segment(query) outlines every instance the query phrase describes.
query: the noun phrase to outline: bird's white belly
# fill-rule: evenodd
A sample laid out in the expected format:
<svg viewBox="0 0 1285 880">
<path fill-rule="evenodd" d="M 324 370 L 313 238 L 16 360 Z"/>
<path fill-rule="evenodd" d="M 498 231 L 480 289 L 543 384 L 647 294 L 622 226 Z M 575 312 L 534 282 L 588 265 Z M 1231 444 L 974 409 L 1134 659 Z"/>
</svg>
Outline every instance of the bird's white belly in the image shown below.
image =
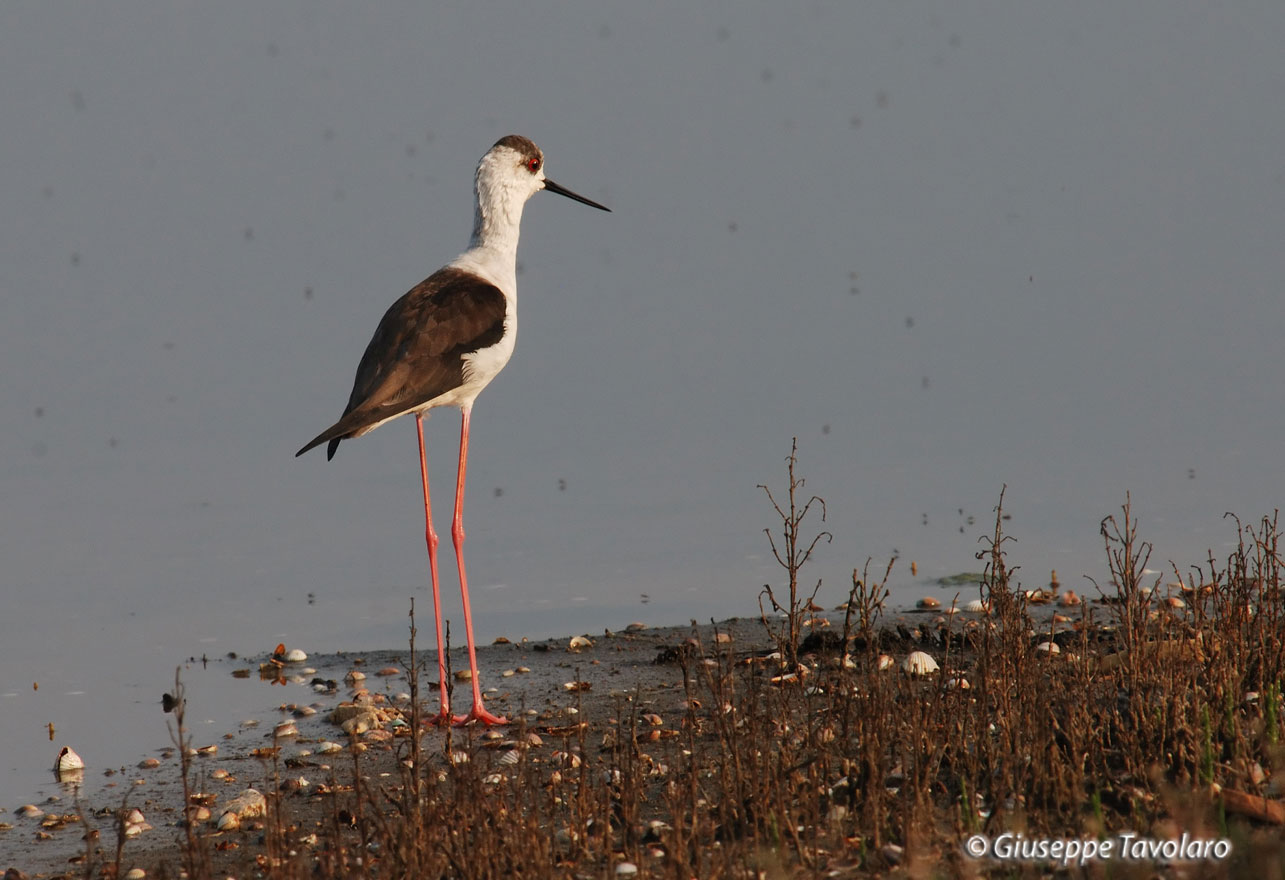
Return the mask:
<svg viewBox="0 0 1285 880">
<path fill-rule="evenodd" d="M 477 396 L 498 374 L 510 359 L 513 353 L 516 334 L 516 319 L 511 306 L 506 318 L 504 332 L 499 343 L 464 356 L 463 383 L 455 388 L 427 402 L 419 411 L 444 406 L 470 407 Z"/>
</svg>

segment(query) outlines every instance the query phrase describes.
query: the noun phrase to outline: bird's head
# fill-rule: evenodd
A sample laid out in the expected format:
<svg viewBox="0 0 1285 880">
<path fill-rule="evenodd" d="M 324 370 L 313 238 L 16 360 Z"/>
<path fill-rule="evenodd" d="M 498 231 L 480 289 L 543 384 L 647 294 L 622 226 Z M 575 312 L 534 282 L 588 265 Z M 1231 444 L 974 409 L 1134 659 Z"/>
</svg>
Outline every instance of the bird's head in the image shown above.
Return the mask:
<svg viewBox="0 0 1285 880">
<path fill-rule="evenodd" d="M 475 177 L 475 183 L 480 207 L 484 210 L 491 206 L 508 211 L 520 206 L 542 188 L 604 211 L 610 211 L 606 207 L 566 189 L 545 176 L 543 152 L 530 140 L 519 135 L 508 135 L 498 141 L 479 161 Z"/>
</svg>

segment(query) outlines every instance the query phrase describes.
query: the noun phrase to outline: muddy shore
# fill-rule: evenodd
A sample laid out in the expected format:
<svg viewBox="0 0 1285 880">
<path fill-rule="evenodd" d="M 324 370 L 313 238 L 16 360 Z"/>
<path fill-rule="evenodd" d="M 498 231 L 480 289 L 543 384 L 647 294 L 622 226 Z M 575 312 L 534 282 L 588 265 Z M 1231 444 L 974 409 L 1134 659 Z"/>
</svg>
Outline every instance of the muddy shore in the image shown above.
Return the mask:
<svg viewBox="0 0 1285 880">
<path fill-rule="evenodd" d="M 350 738 L 331 718 L 334 709 L 364 688 L 382 705 L 406 712 L 409 649 L 318 655 L 281 666 L 279 676 L 271 673 L 271 655 L 210 659 L 277 704 L 257 718 L 228 722 L 218 741 L 194 741 L 193 781 L 212 817 L 200 826 L 211 845 L 215 868 L 239 864 L 264 847 L 263 820 L 248 819 L 238 831 L 215 831 L 220 807 L 250 787 L 267 793 L 279 789 L 294 826 L 301 830 L 322 825 L 332 809 L 326 790 L 351 784 L 353 761 L 347 750 L 322 755 L 326 742 L 347 746 Z M 656 662 L 695 637 L 748 655 L 774 648 L 760 620 L 733 619 L 711 624 L 584 634 L 574 637 L 484 646 L 477 653 L 488 707 L 514 722 L 493 732 L 475 728 L 426 728 L 420 742 L 428 761 L 445 762 L 444 754 L 471 739 L 477 744 L 511 735 L 518 726 L 544 740 L 538 750 L 550 761 L 573 728 L 586 723 L 592 739 L 617 726 L 623 712 L 641 711 L 658 717 L 656 739 L 669 735 L 685 710 L 682 667 L 673 662 Z M 121 876 L 136 867 L 155 877 L 163 868 L 173 875 L 179 871 L 183 795 L 179 758 L 172 750 L 159 756 L 139 755 L 139 765 L 123 772 L 88 769 L 82 789 L 69 783 L 57 802 L 35 804 L 44 815 L 26 817 L 10 811 L 1 821 L 10 827 L 0 832 L 0 866 L 19 869 L 32 878 L 83 877 L 87 861 L 113 865 L 117 857 L 116 815 L 123 809 L 139 809 L 149 827 L 125 841 L 120 860 Z M 362 736 L 361 775 L 376 786 L 397 777 L 406 737 Z M 419 646 L 420 688 L 428 706 L 436 706 L 436 654 Z M 456 712 L 467 710 L 470 685 L 449 674 Z M 275 766 L 271 756 L 277 724 L 292 721 L 299 733 L 278 738 Z M 468 665 L 461 652 L 452 652 L 452 666 Z M 168 718 L 157 705 L 156 724 L 162 727 Z"/>
</svg>

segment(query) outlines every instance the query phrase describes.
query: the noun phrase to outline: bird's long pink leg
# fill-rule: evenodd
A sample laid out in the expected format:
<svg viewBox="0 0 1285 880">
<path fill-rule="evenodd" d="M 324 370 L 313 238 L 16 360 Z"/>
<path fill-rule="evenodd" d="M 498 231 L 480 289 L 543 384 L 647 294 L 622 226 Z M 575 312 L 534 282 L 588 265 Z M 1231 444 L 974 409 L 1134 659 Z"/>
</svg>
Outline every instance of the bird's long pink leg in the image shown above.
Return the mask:
<svg viewBox="0 0 1285 880">
<path fill-rule="evenodd" d="M 480 687 L 480 679 L 476 656 L 463 550 L 465 534 L 462 522 L 462 509 L 466 478 L 470 413 L 470 408 L 463 408 L 460 447 L 460 452 L 452 530 L 452 536 L 457 558 L 468 653 L 472 678 L 473 704 L 469 714 L 462 719 L 464 723 L 476 720 L 488 725 L 508 724 L 507 719 L 493 714 L 485 709 Z"/>
<path fill-rule="evenodd" d="M 429 723 L 446 724 L 456 720 L 451 713 L 446 679 L 447 675 L 446 668 L 438 576 L 437 556 L 438 536 L 433 528 L 425 443 L 422 422 L 422 415 L 417 413 L 415 417 L 418 436 L 426 525 L 426 540 L 430 565 L 432 592 L 438 655 L 441 707 L 439 713 L 431 719 Z"/>
</svg>

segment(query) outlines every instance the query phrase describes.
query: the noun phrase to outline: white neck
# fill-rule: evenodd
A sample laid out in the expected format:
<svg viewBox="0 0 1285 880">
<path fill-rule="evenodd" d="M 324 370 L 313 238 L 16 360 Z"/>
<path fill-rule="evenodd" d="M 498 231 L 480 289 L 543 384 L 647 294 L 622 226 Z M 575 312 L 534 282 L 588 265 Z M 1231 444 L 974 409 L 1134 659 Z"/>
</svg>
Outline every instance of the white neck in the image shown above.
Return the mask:
<svg viewBox="0 0 1285 880">
<path fill-rule="evenodd" d="M 516 258 L 523 207 L 533 190 L 517 187 L 511 175 L 491 173 L 487 163 L 494 160 L 489 153 L 479 165 L 475 179 L 475 217 L 468 250 L 454 261 L 454 265 L 465 267 L 486 277 L 512 297 L 516 292 Z"/>
</svg>

